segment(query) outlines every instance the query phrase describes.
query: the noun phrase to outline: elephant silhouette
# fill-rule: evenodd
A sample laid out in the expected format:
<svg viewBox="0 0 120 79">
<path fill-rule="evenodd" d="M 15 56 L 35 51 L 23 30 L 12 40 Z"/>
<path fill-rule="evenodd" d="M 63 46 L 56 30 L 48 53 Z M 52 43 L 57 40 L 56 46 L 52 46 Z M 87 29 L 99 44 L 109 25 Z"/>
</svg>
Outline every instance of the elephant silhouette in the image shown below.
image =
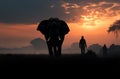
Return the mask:
<svg viewBox="0 0 120 79">
<path fill-rule="evenodd" d="M 51 56 L 55 56 L 53 55 L 57 56 L 60 56 L 61 54 L 62 46 L 65 36 L 70 30 L 66 22 L 62 20 L 61 20 L 58 18 L 48 18 L 50 19 L 41 21 L 37 28 L 37 30 L 41 32 L 45 37 L 48 48 L 49 54 Z"/>
</svg>

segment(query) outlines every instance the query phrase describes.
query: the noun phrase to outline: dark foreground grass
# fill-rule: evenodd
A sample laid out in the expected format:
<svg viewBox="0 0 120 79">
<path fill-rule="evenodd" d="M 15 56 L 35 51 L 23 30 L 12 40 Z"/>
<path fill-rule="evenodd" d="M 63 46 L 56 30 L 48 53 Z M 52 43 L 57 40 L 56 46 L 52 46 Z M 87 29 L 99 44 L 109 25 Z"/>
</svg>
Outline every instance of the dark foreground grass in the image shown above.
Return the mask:
<svg viewBox="0 0 120 79">
<path fill-rule="evenodd" d="M 32 55 L 15 54 L 1 54 L 0 57 L 0 66 L 4 66 L 5 68 L 3 69 L 10 68 L 8 69 L 13 69 L 13 67 L 18 67 L 16 68 L 21 70 L 21 67 L 24 67 L 26 69 L 31 70 L 31 68 L 35 68 L 36 70 L 40 69 L 39 72 L 42 71 L 40 72 L 47 70 L 45 71 L 49 71 L 49 73 L 54 70 L 58 71 L 62 71 L 62 73 L 64 69 L 65 70 L 70 73 L 69 71 L 74 70 L 80 72 L 78 71 L 83 72 L 87 73 L 86 72 L 86 71 L 90 73 L 94 70 L 98 72 L 99 71 L 106 72 L 104 73 L 111 71 L 120 71 L 120 58 L 118 57 L 98 57 L 95 55 L 89 55 L 85 54 L 87 55 L 73 54 L 69 54 L 63 55 L 59 57 L 51 57 L 48 55 L 34 55 L 36 54 Z"/>
<path fill-rule="evenodd" d="M 33 54 L 35 55 L 31 55 L 15 54 L 5 54 L 7 55 L 1 54 L 0 57 L 0 63 L 2 64 L 6 63 L 11 64 L 100 64 L 98 65 L 103 64 L 105 65 L 110 64 L 108 65 L 115 64 L 120 64 L 120 58 L 118 57 L 99 57 L 92 55 L 85 55 L 73 54 L 69 54 L 63 55 L 59 57 L 51 57 L 48 55 L 37 55 Z"/>
</svg>

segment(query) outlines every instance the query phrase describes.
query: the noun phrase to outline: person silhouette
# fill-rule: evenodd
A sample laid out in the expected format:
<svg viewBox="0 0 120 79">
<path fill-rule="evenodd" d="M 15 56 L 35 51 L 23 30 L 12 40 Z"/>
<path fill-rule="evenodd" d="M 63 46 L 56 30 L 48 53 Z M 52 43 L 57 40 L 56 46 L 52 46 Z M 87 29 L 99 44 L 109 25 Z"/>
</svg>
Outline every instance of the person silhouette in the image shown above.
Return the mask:
<svg viewBox="0 0 120 79">
<path fill-rule="evenodd" d="M 103 47 L 102 46 L 103 52 L 103 56 L 106 56 L 107 54 L 107 47 L 105 43 Z"/>
<path fill-rule="evenodd" d="M 81 49 L 81 53 L 82 55 L 85 54 L 85 48 L 87 48 L 86 39 L 85 41 L 84 36 L 81 36 L 81 38 L 79 42 L 79 48 Z"/>
<path fill-rule="evenodd" d="M 49 54 L 51 56 L 55 56 L 53 55 L 57 56 L 60 56 L 61 54 L 62 45 L 64 40 L 65 35 L 70 31 L 69 27 L 68 27 L 67 23 L 64 23 L 66 22 L 57 18 L 50 18 L 47 20 L 40 21 L 42 22 L 38 25 L 37 30 L 41 32 L 45 37 L 48 48 Z"/>
</svg>

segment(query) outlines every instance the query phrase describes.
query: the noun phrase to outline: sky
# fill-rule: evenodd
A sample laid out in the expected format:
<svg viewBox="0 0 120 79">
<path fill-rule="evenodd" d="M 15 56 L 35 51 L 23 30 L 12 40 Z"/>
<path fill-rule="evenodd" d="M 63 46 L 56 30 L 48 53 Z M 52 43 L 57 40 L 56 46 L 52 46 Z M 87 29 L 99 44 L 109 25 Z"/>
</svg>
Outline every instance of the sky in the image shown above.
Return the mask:
<svg viewBox="0 0 120 79">
<path fill-rule="evenodd" d="M 38 31 L 36 29 L 39 23 L 43 20 L 48 19 L 51 17 L 57 17 L 65 21 L 68 25 L 70 29 L 70 31 L 66 36 L 64 42 L 63 47 L 70 47 L 70 45 L 74 42 L 79 42 L 80 39 L 83 34 L 88 44 L 88 45 L 95 44 L 97 43 L 101 45 L 105 44 L 108 46 L 109 46 L 114 43 L 115 44 L 120 44 L 120 37 L 116 38 L 115 37 L 114 33 L 108 33 L 107 31 L 110 25 L 117 20 L 119 20 L 120 14 L 120 0 L 0 0 L 0 47 L 4 47 L 11 48 L 20 47 L 30 45 L 30 42 L 32 39 L 39 38 L 39 37 L 44 39 L 44 36 Z"/>
</svg>

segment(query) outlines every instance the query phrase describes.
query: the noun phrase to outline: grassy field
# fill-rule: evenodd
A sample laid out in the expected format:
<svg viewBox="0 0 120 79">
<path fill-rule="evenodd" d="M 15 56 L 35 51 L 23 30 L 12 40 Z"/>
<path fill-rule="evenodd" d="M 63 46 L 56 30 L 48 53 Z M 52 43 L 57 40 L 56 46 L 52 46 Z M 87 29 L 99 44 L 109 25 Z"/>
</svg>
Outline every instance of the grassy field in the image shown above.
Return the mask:
<svg viewBox="0 0 120 79">
<path fill-rule="evenodd" d="M 43 55 L 45 54 L 40 55 L 36 54 L 38 55 L 32 54 L 33 55 L 27 54 L 28 55 L 24 54 L 26 55 L 22 54 L 1 54 L 0 57 L 0 61 L 1 65 L 2 63 L 17 64 L 25 64 L 23 63 L 30 64 L 120 64 L 120 58 L 118 57 L 98 57 L 94 55 L 88 55 L 72 54 L 65 54 L 59 57 L 51 57 L 48 55 Z"/>
<path fill-rule="evenodd" d="M 73 70 L 75 71 L 88 73 L 88 74 L 92 72 L 90 71 L 99 72 L 109 73 L 112 72 L 120 72 L 120 58 L 118 57 L 98 57 L 94 55 L 88 55 L 72 54 L 65 54 L 60 57 L 51 57 L 48 55 L 41 54 L 39 55 L 31 54 L 33 55 L 29 54 L 1 54 L 0 57 L 0 67 L 3 69 L 12 69 L 16 68 L 20 70 L 22 69 L 20 68 L 27 70 L 25 69 L 31 70 L 31 69 L 35 70 L 33 69 L 40 71 L 38 72 L 43 72 L 43 70 L 46 74 L 45 70 L 46 71 L 49 73 L 52 73 L 50 72 L 54 70 L 57 71 L 62 71 L 62 72 L 66 70 L 66 71 L 70 73 L 69 71 Z"/>
</svg>

